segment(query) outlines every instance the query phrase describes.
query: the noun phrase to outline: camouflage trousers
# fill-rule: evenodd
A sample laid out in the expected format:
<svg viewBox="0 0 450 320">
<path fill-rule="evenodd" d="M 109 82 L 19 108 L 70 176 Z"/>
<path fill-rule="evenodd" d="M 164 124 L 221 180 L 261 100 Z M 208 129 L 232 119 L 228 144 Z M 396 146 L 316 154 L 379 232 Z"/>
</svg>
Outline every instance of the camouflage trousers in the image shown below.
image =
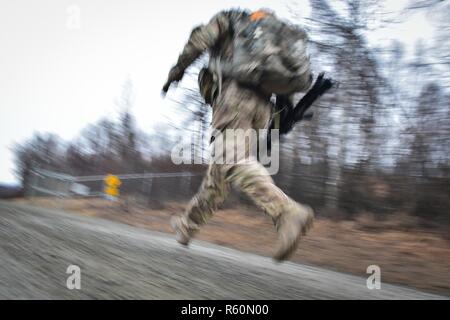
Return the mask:
<svg viewBox="0 0 450 320">
<path fill-rule="evenodd" d="M 231 187 L 235 188 L 243 192 L 275 222 L 284 213 L 300 210 L 299 204 L 290 198 L 280 189 L 276 185 L 264 166 L 257 161 L 256 157 L 249 157 L 244 163 L 238 157 L 236 163 L 224 164 L 210 163 L 206 174 L 198 192 L 190 202 L 181 220 L 185 228 L 191 235 L 210 219 L 219 206 L 225 199 Z M 213 104 L 213 114 L 212 125 L 215 130 L 222 131 L 229 129 L 267 129 L 270 122 L 272 110 L 272 104 L 268 99 L 257 94 L 252 90 L 241 87 L 233 81 L 223 83 L 222 91 Z M 214 148 L 215 152 L 227 152 L 226 148 L 220 143 L 212 142 L 217 144 Z M 245 143 L 243 140 L 236 143 Z"/>
</svg>

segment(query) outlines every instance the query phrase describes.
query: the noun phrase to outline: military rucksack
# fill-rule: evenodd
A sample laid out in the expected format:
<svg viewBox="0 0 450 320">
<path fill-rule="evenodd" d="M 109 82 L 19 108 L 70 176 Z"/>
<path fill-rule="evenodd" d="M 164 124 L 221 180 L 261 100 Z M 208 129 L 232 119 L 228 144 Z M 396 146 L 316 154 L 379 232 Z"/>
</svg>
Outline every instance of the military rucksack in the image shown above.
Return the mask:
<svg viewBox="0 0 450 320">
<path fill-rule="evenodd" d="M 231 61 L 221 62 L 221 68 L 224 76 L 232 77 L 242 84 L 256 88 L 267 94 L 290 94 L 308 89 L 312 81 L 311 76 L 309 56 L 307 52 L 307 36 L 304 30 L 277 19 L 275 16 L 259 11 L 240 19 L 234 23 L 233 32 L 233 56 Z"/>
</svg>

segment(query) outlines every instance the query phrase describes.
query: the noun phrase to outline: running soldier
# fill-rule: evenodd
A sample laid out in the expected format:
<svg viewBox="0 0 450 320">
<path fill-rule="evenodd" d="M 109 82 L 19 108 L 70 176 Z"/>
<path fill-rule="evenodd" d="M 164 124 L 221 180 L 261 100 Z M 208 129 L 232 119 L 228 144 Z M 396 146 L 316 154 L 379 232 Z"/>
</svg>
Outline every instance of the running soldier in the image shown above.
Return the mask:
<svg viewBox="0 0 450 320">
<path fill-rule="evenodd" d="M 299 64 L 296 70 L 301 70 L 285 85 L 278 78 L 271 83 L 283 84 L 279 89 L 271 89 L 268 73 L 263 71 L 256 73 L 258 61 L 247 61 L 237 68 L 235 61 L 239 54 L 245 59 L 248 55 L 239 51 L 236 45 L 236 38 L 242 29 L 253 28 L 253 36 L 256 40 L 264 30 L 264 23 L 269 26 L 278 20 L 272 12 L 263 9 L 253 13 L 237 10 L 219 12 L 208 24 L 200 26 L 194 29 L 175 66 L 170 70 L 167 81 L 163 88 L 164 95 L 168 91 L 171 84 L 181 80 L 186 69 L 205 51 L 209 51 L 210 59 L 208 67 L 199 73 L 199 86 L 203 97 L 213 108 L 212 128 L 219 133 L 229 129 L 255 130 L 268 129 L 271 123 L 274 104 L 270 101 L 272 94 L 287 94 L 307 90 L 311 84 L 312 77 L 309 67 L 309 57 L 302 56 L 303 61 L 293 61 Z M 210 163 L 205 177 L 198 192 L 190 202 L 184 214 L 172 218 L 171 224 L 177 236 L 177 241 L 186 246 L 196 232 L 211 218 L 214 212 L 225 199 L 231 187 L 237 188 L 243 192 L 273 220 L 278 233 L 279 241 L 273 258 L 279 261 L 288 259 L 295 251 L 301 236 L 305 234 L 312 225 L 314 214 L 310 207 L 295 202 L 277 187 L 264 166 L 258 162 L 256 157 L 243 158 L 238 156 L 234 163 Z M 261 44 L 261 50 L 269 50 L 265 59 L 275 59 L 277 54 L 274 46 L 266 43 Z M 221 139 L 213 141 L 215 155 L 228 152 Z M 246 143 L 244 147 L 248 156 L 249 147 Z M 247 83 L 243 80 L 248 72 Z M 291 89 L 282 91 L 291 85 Z M 283 52 L 291 49 L 287 48 Z"/>
</svg>

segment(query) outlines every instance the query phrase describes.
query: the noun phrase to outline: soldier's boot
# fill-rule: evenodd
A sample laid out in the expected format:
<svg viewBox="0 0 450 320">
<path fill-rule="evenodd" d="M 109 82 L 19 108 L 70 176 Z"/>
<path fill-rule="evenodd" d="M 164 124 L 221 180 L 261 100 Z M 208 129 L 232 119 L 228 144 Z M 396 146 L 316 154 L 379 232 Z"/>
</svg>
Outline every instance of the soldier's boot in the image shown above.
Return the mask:
<svg viewBox="0 0 450 320">
<path fill-rule="evenodd" d="M 184 217 L 177 216 L 173 216 L 171 219 L 171 226 L 175 233 L 177 242 L 187 247 L 194 233 L 194 231 L 190 230 L 189 229 Z"/>
<path fill-rule="evenodd" d="M 312 227 L 314 216 L 314 211 L 308 206 L 298 204 L 298 210 L 291 210 L 284 212 L 280 216 L 275 222 L 275 223 L 279 237 L 278 246 L 273 258 L 277 261 L 281 261 L 289 259 L 296 250 L 298 246 L 301 237 Z"/>
</svg>

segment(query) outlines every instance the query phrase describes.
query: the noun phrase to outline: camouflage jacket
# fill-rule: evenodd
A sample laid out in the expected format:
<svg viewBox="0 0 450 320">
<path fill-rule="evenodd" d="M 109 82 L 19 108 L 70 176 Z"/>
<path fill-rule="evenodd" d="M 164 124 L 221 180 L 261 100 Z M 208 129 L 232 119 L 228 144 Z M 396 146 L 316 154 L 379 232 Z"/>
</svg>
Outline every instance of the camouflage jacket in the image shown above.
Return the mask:
<svg viewBox="0 0 450 320">
<path fill-rule="evenodd" d="M 220 82 L 221 79 L 217 79 L 220 61 L 228 61 L 232 56 L 233 27 L 240 18 L 250 15 L 248 12 L 239 10 L 221 11 L 213 17 L 206 25 L 201 25 L 193 29 L 188 41 L 178 59 L 177 63 L 171 70 L 169 74 L 168 81 L 180 81 L 186 69 L 199 57 L 207 50 L 210 55 L 208 71 L 204 70 L 200 72 L 199 79 L 200 89 L 205 100 L 210 103 L 210 96 L 215 94 L 210 86 L 212 82 Z"/>
</svg>

